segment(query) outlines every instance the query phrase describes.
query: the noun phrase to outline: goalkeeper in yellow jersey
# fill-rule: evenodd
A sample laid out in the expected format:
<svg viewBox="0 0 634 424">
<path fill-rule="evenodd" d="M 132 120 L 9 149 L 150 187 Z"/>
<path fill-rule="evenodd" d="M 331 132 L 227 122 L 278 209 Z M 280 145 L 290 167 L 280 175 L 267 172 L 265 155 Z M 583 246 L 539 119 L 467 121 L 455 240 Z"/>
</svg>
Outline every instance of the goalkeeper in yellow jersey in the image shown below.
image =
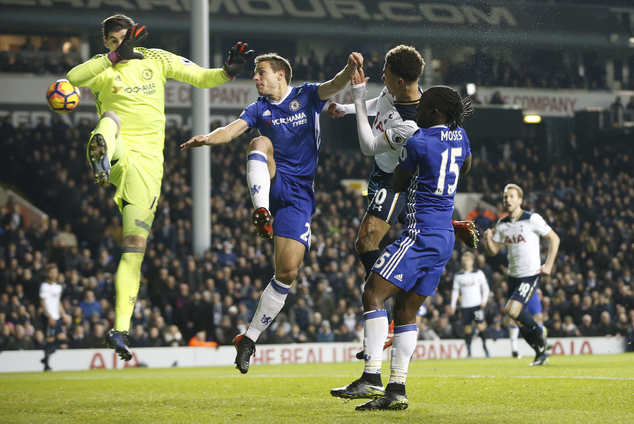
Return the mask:
<svg viewBox="0 0 634 424">
<path fill-rule="evenodd" d="M 116 315 L 114 327 L 106 334 L 105 342 L 127 361 L 133 357 L 126 339 L 140 284 L 141 265 L 145 252 L 147 239 L 154 217 L 160 193 L 163 173 L 163 154 L 165 130 L 164 87 L 167 77 L 201 88 L 212 88 L 235 78 L 242 70 L 252 51 L 247 51 L 247 45 L 240 42 L 233 47 L 223 69 L 203 69 L 187 59 L 163 50 L 137 47 L 148 35 L 147 29 L 123 14 L 117 14 L 102 21 L 103 40 L 110 53 L 96 56 L 69 71 L 67 78 L 75 86 L 88 87 L 94 94 L 100 119 L 89 140 L 87 155 L 94 173 L 95 183 L 104 187 L 111 181 L 117 188 L 114 198 L 123 216 L 123 240 L 122 255 L 116 275 Z"/>
</svg>

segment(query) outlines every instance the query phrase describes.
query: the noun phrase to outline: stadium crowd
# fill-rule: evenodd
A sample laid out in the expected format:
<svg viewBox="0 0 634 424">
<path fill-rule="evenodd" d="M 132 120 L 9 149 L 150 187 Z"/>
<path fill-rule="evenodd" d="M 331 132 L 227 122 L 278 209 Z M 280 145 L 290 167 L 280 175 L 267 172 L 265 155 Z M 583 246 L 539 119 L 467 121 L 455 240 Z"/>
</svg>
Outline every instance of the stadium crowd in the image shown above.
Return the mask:
<svg viewBox="0 0 634 424">
<path fill-rule="evenodd" d="M 113 187 L 95 187 L 83 150 L 94 123 L 85 121 L 70 129 L 57 116 L 51 126 L 14 127 L 7 117 L 0 126 L 0 180 L 49 215 L 49 221 L 26 224 L 18 204 L 11 197 L 0 210 L 0 350 L 42 349 L 46 346 L 39 289 L 48 263 L 55 263 L 60 271 L 65 328 L 58 344 L 63 348 L 101 347 L 103 334 L 114 324 L 114 280 L 122 233 L 119 211 L 111 199 Z M 533 147 L 517 141 L 510 154 L 483 161 L 475 154 L 471 172 L 460 181 L 459 192 L 478 192 L 498 210 L 475 209 L 471 214 L 481 232 L 494 224 L 502 212 L 501 193 L 506 182 L 518 182 L 525 191 L 524 209 L 538 211 L 560 236 L 562 241 L 553 276 L 542 278 L 541 291 L 545 324 L 554 337 L 596 336 L 619 337 L 634 342 L 634 307 L 632 271 L 634 267 L 634 176 L 629 162 L 632 147 L 597 146 L 591 149 L 570 149 L 554 168 L 547 164 Z M 251 204 L 245 185 L 245 155 L 249 136 L 210 151 L 212 164 L 212 248 L 200 257 L 192 253 L 191 197 L 189 157 L 178 150 L 179 144 L 190 137 L 184 129 L 167 128 L 163 190 L 143 265 L 142 282 L 130 331 L 132 347 L 191 345 L 202 343 L 225 345 L 247 328 L 267 279 L 273 274 L 272 243 L 258 238 L 250 222 Z M 326 145 L 322 152 L 315 185 L 318 211 L 312 223 L 312 244 L 282 312 L 258 342 L 267 343 L 358 341 L 363 337 L 361 294 L 364 272 L 353 246 L 367 200 L 360 193 L 341 184 L 342 179 L 367 179 L 373 161 L 357 152 L 336 151 Z M 460 316 L 450 314 L 452 280 L 466 247 L 458 240 L 435 297 L 428 299 L 419 321 L 421 339 L 462 338 Z M 486 273 L 492 296 L 485 311 L 490 338 L 506 338 L 508 322 L 502 310 L 506 301 L 505 252 L 489 258 L 481 246 L 477 252 L 477 267 Z M 386 235 L 386 241 L 397 238 L 399 226 Z"/>
<path fill-rule="evenodd" d="M 486 87 L 514 87 L 537 88 L 602 90 L 607 89 L 605 63 L 589 54 L 584 63 L 584 71 L 580 74 L 578 63 L 568 63 L 558 56 L 546 57 L 543 51 L 524 52 L 520 55 L 508 54 L 485 48 L 476 48 L 473 54 L 469 54 L 463 60 L 440 59 L 439 77 L 443 84 L 455 86 L 471 83 Z M 81 62 L 77 54 L 66 54 L 46 52 L 41 53 L 24 51 L 12 52 L 0 52 L 0 72 L 31 73 L 38 75 L 63 75 L 74 66 Z M 339 65 L 347 56 L 348 48 L 339 51 L 331 50 L 320 59 L 313 50 L 306 54 L 297 54 L 292 61 L 293 76 L 296 80 L 313 81 L 322 81 L 339 71 Z M 365 61 L 364 67 L 365 73 L 373 82 L 381 82 L 384 54 L 375 50 L 375 46 L 359 46 L 364 55 Z M 622 85 L 624 89 L 634 89 L 634 78 L 623 77 Z M 253 78 L 253 69 L 246 69 L 244 74 L 237 78 Z"/>
</svg>

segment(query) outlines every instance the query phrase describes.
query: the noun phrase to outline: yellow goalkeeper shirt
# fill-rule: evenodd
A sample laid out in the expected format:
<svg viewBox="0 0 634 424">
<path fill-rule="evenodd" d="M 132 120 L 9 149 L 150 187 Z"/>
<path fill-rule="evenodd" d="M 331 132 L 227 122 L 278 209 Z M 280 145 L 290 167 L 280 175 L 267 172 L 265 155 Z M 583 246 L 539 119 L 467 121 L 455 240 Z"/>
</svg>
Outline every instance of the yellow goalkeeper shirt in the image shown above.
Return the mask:
<svg viewBox="0 0 634 424">
<path fill-rule="evenodd" d="M 162 154 L 164 143 L 165 115 L 164 110 L 164 87 L 167 77 L 201 88 L 210 88 L 220 85 L 229 80 L 222 69 L 204 69 L 187 59 L 166 51 L 158 49 L 136 48 L 136 50 L 144 54 L 145 58 L 141 60 L 130 60 L 113 66 L 106 55 L 98 55 L 70 70 L 67 77 L 73 86 L 86 87 L 93 91 L 99 116 L 109 109 L 116 112 L 121 119 L 121 135 L 128 148 L 136 151 L 154 154 Z"/>
</svg>

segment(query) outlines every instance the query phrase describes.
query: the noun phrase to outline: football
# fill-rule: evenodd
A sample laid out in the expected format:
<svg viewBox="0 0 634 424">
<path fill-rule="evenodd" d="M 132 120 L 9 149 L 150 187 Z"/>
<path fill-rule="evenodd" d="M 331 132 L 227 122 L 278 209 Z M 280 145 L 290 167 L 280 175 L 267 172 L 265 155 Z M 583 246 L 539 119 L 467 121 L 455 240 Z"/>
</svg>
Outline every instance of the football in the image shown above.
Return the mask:
<svg viewBox="0 0 634 424">
<path fill-rule="evenodd" d="M 50 108 L 56 112 L 61 113 L 68 113 L 75 109 L 79 103 L 81 95 L 79 89 L 75 87 L 66 79 L 60 79 L 49 86 L 46 95 L 47 102 Z"/>
</svg>

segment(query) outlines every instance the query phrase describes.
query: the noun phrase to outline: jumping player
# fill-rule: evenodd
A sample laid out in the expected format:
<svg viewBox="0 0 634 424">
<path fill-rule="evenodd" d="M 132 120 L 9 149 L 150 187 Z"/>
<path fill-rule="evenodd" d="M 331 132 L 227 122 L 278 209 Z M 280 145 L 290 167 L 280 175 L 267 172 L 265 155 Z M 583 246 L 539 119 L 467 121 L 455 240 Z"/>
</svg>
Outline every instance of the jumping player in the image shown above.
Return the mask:
<svg viewBox="0 0 634 424">
<path fill-rule="evenodd" d="M 261 135 L 252 140 L 248 148 L 247 165 L 247 181 L 254 208 L 252 220 L 260 237 L 274 238 L 275 274 L 263 292 L 256 312 L 245 334 L 237 336 L 234 341 L 237 351 L 235 366 L 243 374 L 248 372 L 251 357 L 255 352 L 255 343 L 281 310 L 303 259 L 310 246 L 310 223 L 316 207 L 313 185 L 321 144 L 319 119 L 321 111 L 327 100 L 347 87 L 355 70 L 363 65 L 362 54 L 354 52 L 349 55 L 345 68 L 332 79 L 322 84 L 306 83 L 298 87 L 290 87 L 292 70 L 288 60 L 274 53 L 266 54 L 256 57 L 254 81 L 260 97 L 245 109 L 237 120 L 206 135 L 197 135 L 181 145 L 181 149 L 227 143 L 250 129 L 257 129 Z"/>
<path fill-rule="evenodd" d="M 167 77 L 202 88 L 212 88 L 235 78 L 242 70 L 247 59 L 253 52 L 245 50 L 247 45 L 240 42 L 233 47 L 223 69 L 203 69 L 187 59 L 163 50 L 138 47 L 148 35 L 146 28 L 137 24 L 127 16 L 118 13 L 102 21 L 103 42 L 111 53 L 96 56 L 70 70 L 67 77 L 74 86 L 88 87 L 94 94 L 100 119 L 89 140 L 87 155 L 94 173 L 94 183 L 105 187 L 111 181 L 117 188 L 114 198 L 122 214 L 123 235 L 122 254 L 115 279 L 116 299 L 114 328 L 107 333 L 104 341 L 128 362 L 132 357 L 127 340 L 130 322 L 140 285 L 141 264 L 145 253 L 146 243 L 154 217 L 161 190 L 165 125 L 164 98 L 164 87 Z"/>
<path fill-rule="evenodd" d="M 398 166 L 394 169 L 393 188 L 395 192 L 406 191 L 406 228 L 399 240 L 388 246 L 374 265 L 363 292 L 365 362 L 363 376 L 346 386 L 331 390 L 333 396 L 353 399 L 368 398 L 374 399 L 358 406 L 356 410 L 391 410 L 406 409 L 409 404 L 405 389 L 406 378 L 410 360 L 417 343 L 416 314 L 426 298 L 434 294 L 445 266 L 452 254 L 454 245 L 454 233 L 452 223 L 455 196 L 459 175 L 467 173 L 471 165 L 471 147 L 462 125 L 464 117 L 472 112 L 470 99 L 463 100 L 458 92 L 448 87 L 434 86 L 423 93 L 417 109 L 416 122 L 420 128 L 402 148 Z M 381 374 L 383 344 L 388 332 L 387 314 L 383 303 L 394 295 L 394 335 L 389 383 L 383 390 Z"/>
<path fill-rule="evenodd" d="M 374 264 L 380 255 L 380 243 L 391 227 L 398 222 L 403 223 L 405 218 L 405 198 L 392 190 L 392 182 L 393 170 L 397 164 L 401 147 L 418 128 L 414 121 L 419 98 L 422 92 L 418 84 L 418 80 L 422 74 L 425 62 L 416 49 L 410 46 L 399 45 L 386 53 L 382 79 L 385 85 L 379 96 L 366 102 L 366 84 L 368 79 L 361 68 L 353 75 L 351 89 L 354 105 L 330 104 L 328 111 L 331 117 L 337 118 L 349 113 L 356 113 L 359 146 L 366 156 L 374 156 L 375 161 L 368 183 L 368 206 L 360 226 L 355 247 L 368 277 Z M 384 349 L 392 345 L 393 325 L 389 298 L 386 303 L 390 328 Z M 375 116 L 373 124 L 369 125 L 368 116 Z M 363 359 L 363 350 L 357 354 L 357 359 Z"/>
</svg>

